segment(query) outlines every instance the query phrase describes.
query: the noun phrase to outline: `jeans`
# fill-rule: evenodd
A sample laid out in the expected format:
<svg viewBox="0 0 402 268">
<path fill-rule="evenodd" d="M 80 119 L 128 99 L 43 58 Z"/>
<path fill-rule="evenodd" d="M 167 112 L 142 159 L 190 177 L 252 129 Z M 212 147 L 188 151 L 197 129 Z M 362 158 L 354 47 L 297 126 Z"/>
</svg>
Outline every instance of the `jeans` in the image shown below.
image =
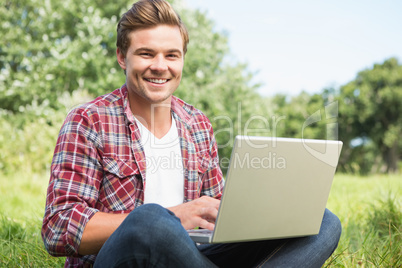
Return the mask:
<svg viewBox="0 0 402 268">
<path fill-rule="evenodd" d="M 233 267 L 321 267 L 337 247 L 341 232 L 341 225 L 339 219 L 327 209 L 325 212 L 321 228 L 318 235 L 299 238 L 235 243 L 198 245 L 192 241 L 176 216 L 168 210 L 156 204 L 145 204 L 132 211 L 121 225 L 110 237 L 103 246 L 98 254 L 94 267 Z"/>
</svg>

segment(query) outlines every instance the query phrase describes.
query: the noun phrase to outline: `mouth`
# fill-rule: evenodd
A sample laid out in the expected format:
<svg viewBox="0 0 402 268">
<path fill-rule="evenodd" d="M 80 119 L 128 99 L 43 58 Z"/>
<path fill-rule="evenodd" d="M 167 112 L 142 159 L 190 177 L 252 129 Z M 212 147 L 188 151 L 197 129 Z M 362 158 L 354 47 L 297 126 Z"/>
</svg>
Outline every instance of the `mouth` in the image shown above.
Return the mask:
<svg viewBox="0 0 402 268">
<path fill-rule="evenodd" d="M 143 78 L 147 81 L 155 84 L 163 84 L 169 81 L 169 79 L 165 79 L 159 78 L 161 79 Z"/>
</svg>

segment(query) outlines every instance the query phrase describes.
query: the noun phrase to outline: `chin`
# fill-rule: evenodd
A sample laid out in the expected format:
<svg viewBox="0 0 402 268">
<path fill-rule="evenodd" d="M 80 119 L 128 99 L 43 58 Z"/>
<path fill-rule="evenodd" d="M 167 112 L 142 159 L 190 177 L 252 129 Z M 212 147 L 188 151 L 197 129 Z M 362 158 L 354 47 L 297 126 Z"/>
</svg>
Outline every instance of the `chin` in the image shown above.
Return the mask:
<svg viewBox="0 0 402 268">
<path fill-rule="evenodd" d="M 167 95 L 169 96 L 164 95 L 166 96 L 148 96 L 147 99 L 151 104 L 168 104 L 166 103 L 170 104 L 170 99 L 172 95 Z"/>
</svg>

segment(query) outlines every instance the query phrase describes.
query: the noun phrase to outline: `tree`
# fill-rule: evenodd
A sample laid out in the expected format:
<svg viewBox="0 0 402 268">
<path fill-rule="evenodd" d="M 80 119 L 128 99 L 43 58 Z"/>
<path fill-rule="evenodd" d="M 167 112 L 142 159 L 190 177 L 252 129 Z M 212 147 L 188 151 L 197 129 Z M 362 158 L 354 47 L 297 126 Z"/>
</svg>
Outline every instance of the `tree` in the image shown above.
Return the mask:
<svg viewBox="0 0 402 268">
<path fill-rule="evenodd" d="M 11 121 L 14 114 L 32 112 L 34 116 L 18 117 L 20 122 L 25 118 L 32 121 L 37 117 L 47 117 L 49 113 L 66 112 L 66 101 L 77 92 L 87 92 L 93 96 L 104 94 L 122 85 L 125 80 L 124 74 L 117 63 L 115 54 L 116 48 L 116 28 L 118 19 L 125 10 L 132 5 L 132 1 L 124 0 L 111 1 L 101 0 L 7 0 L 0 8 L 0 34 L 2 38 L 0 45 L 0 116 L 9 116 Z M 213 22 L 204 13 L 186 8 L 180 0 L 171 1 L 177 9 L 189 30 L 190 38 L 181 85 L 175 94 L 204 112 L 211 119 L 220 148 L 219 153 L 221 157 L 229 158 L 234 135 L 244 133 L 244 126 L 249 118 L 256 115 L 265 116 L 267 108 L 256 91 L 258 85 L 251 84 L 252 74 L 247 71 L 247 65 L 229 63 L 227 59 L 231 57 L 226 34 L 215 31 Z M 255 120 L 252 127 L 265 127 L 264 120 Z M 23 128 L 24 122 L 18 125 Z M 228 131 L 217 131 L 224 128 Z"/>
<path fill-rule="evenodd" d="M 102 94 L 124 82 L 124 74 L 118 74 L 119 68 L 114 57 L 115 53 L 116 25 L 120 10 L 126 6 L 126 1 L 114 1 L 115 6 L 114 13 L 101 11 L 100 1 L 86 0 L 45 1 L 39 0 L 12 0 L 0 6 L 1 30 L 2 41 L 0 47 L 0 102 L 1 108 L 15 112 L 24 111 L 24 107 L 33 103 L 57 108 L 59 99 L 66 93 L 70 93 L 76 90 L 84 88 L 93 94 Z M 103 17 L 104 13 L 109 17 Z"/>
<path fill-rule="evenodd" d="M 278 118 L 281 117 L 281 120 L 278 125 L 278 134 L 281 136 L 286 137 L 310 139 L 321 139 L 338 140 L 337 122 L 338 104 L 334 99 L 334 93 L 329 89 L 325 89 L 324 93 L 311 95 L 303 91 L 299 95 L 289 98 L 287 96 L 279 94 L 274 97 L 273 100 L 275 107 L 274 111 Z"/>
<path fill-rule="evenodd" d="M 401 155 L 402 141 L 400 138 L 402 134 L 402 67 L 396 58 L 391 58 L 380 64 L 374 64 L 373 68 L 359 72 L 356 79 L 341 87 L 340 92 L 339 101 L 342 102 L 340 113 L 343 137 L 346 142 L 346 150 L 357 149 L 362 146 L 366 148 L 370 146 L 373 150 L 377 150 L 380 154 L 385 167 L 382 171 L 387 172 L 398 172 L 398 163 Z M 371 164 L 375 165 L 375 159 L 373 159 Z"/>
</svg>

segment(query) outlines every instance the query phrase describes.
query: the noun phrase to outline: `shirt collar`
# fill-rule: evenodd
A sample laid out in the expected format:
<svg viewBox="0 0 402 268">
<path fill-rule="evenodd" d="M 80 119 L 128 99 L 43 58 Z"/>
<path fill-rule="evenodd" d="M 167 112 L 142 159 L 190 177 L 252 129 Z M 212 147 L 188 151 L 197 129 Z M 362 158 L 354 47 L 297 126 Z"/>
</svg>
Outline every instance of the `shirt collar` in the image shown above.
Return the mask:
<svg viewBox="0 0 402 268">
<path fill-rule="evenodd" d="M 172 96 L 171 106 L 171 110 L 174 118 L 179 121 L 183 123 L 187 128 L 191 128 L 191 122 L 192 118 L 191 116 L 193 107 L 189 105 L 188 105 L 183 101 L 175 96 Z M 126 84 L 124 84 L 120 89 L 123 102 L 124 113 L 126 117 L 128 120 L 128 124 L 133 124 L 135 123 L 135 119 L 130 107 L 130 104 L 128 100 L 128 90 Z M 187 109 L 184 108 L 186 107 Z"/>
<path fill-rule="evenodd" d="M 130 107 L 130 105 L 128 99 L 128 91 L 125 83 L 120 89 L 121 94 L 123 101 L 123 105 L 124 113 L 128 121 L 127 124 L 135 124 L 135 119 Z"/>
</svg>

